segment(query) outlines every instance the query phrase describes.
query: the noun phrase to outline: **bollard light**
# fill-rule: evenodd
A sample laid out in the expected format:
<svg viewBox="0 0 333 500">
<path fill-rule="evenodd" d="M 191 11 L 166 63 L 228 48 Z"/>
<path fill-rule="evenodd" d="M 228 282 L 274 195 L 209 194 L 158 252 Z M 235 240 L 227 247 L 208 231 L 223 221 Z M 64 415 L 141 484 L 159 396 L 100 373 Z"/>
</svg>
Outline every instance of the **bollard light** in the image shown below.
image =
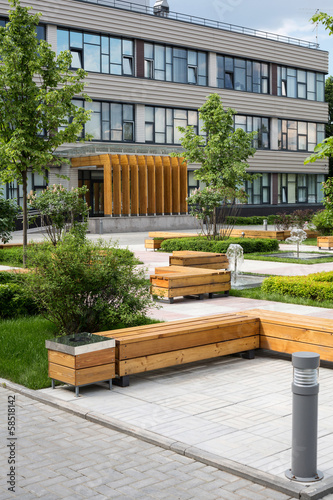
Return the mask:
<svg viewBox="0 0 333 500">
<path fill-rule="evenodd" d="M 103 221 L 101 218 L 99 221 L 99 234 L 102 235 L 103 233 Z"/>
<path fill-rule="evenodd" d="M 267 231 L 267 223 L 268 223 L 267 219 L 264 219 L 263 222 L 263 226 L 265 231 Z"/>
<path fill-rule="evenodd" d="M 245 236 L 245 232 L 242 232 L 241 235 L 244 239 Z"/>
<path fill-rule="evenodd" d="M 319 364 L 320 358 L 319 354 L 310 352 L 298 352 L 292 354 L 293 373 L 292 394 L 293 392 L 292 426 L 292 460 L 291 469 L 287 470 L 285 474 L 291 480 L 302 482 L 313 482 L 323 479 L 323 474 L 317 468 L 318 401 L 319 385 L 318 381 L 319 375 Z"/>
</svg>

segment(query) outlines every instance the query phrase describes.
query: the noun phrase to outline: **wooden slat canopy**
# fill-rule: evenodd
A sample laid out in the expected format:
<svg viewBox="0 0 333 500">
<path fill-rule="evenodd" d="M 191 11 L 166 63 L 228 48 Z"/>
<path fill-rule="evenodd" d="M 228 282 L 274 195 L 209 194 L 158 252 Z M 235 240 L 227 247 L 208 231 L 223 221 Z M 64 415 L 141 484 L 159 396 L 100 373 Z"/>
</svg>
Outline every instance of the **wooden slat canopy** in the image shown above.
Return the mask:
<svg viewBox="0 0 333 500">
<path fill-rule="evenodd" d="M 75 157 L 70 160 L 72 168 L 95 166 L 104 170 L 104 216 L 132 215 L 158 215 L 187 213 L 187 165 L 183 158 L 171 157 L 167 156 L 102 154 L 93 156 Z"/>
</svg>

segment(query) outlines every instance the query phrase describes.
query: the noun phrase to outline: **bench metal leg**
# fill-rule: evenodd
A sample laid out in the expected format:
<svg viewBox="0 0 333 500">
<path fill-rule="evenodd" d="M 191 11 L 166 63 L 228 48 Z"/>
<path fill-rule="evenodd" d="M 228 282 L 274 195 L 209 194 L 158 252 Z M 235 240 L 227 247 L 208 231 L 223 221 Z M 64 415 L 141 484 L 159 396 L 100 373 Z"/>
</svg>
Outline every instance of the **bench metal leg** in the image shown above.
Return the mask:
<svg viewBox="0 0 333 500">
<path fill-rule="evenodd" d="M 204 300 L 204 294 L 199 294 L 199 300 Z"/>
<path fill-rule="evenodd" d="M 169 298 L 169 303 L 172 304 L 173 304 L 174 300 L 174 298 Z"/>
<path fill-rule="evenodd" d="M 53 389 L 55 389 L 55 380 L 53 379 L 51 380 L 52 388 Z"/>
<path fill-rule="evenodd" d="M 255 350 L 251 350 L 241 353 L 241 357 L 244 359 L 255 359 Z"/>
<path fill-rule="evenodd" d="M 212 299 L 213 297 L 213 293 L 209 293 L 208 295 L 209 299 Z"/>
<path fill-rule="evenodd" d="M 75 396 L 78 397 L 79 397 L 79 386 L 75 386 Z"/>
<path fill-rule="evenodd" d="M 109 379 L 109 390 L 112 390 L 112 379 Z"/>
<path fill-rule="evenodd" d="M 117 386 L 124 387 L 126 387 L 130 385 L 129 382 L 129 375 L 125 376 L 122 376 L 118 378 L 113 379 L 113 384 Z"/>
<path fill-rule="evenodd" d="M 225 291 L 224 294 L 227 298 L 229 295 L 229 291 Z"/>
</svg>

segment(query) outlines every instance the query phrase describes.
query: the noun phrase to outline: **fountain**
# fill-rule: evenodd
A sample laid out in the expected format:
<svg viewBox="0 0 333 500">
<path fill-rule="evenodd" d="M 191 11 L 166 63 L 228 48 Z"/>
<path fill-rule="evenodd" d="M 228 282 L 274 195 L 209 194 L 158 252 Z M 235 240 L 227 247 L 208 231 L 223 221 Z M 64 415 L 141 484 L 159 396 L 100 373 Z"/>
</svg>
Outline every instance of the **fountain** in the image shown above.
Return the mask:
<svg viewBox="0 0 333 500">
<path fill-rule="evenodd" d="M 297 245 L 297 251 L 296 249 L 297 254 L 296 258 L 299 259 L 299 247 L 302 243 L 302 242 L 306 240 L 307 236 L 307 234 L 303 229 L 297 228 L 292 228 L 291 231 L 291 236 L 284 240 L 288 243 L 296 243 Z"/>
<path fill-rule="evenodd" d="M 241 245 L 237 244 L 230 244 L 228 248 L 226 253 L 229 263 L 229 267 L 231 271 L 231 280 L 232 284 L 236 284 L 239 273 L 239 269 L 241 265 L 242 265 L 244 260 L 243 255 L 243 249 Z"/>
</svg>

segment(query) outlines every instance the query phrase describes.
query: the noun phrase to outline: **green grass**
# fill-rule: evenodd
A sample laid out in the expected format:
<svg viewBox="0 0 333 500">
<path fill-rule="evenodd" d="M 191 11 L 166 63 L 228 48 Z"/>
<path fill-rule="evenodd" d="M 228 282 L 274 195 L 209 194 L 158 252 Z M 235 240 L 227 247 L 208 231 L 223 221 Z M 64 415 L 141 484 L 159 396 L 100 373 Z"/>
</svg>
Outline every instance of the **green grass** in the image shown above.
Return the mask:
<svg viewBox="0 0 333 500">
<path fill-rule="evenodd" d="M 309 238 L 305 240 L 302 244 L 303 245 L 308 245 L 317 246 L 317 238 Z"/>
<path fill-rule="evenodd" d="M 45 347 L 45 340 L 53 338 L 56 334 L 56 328 L 51 322 L 38 316 L 33 317 L 22 317 L 18 319 L 4 320 L 0 322 L 0 377 L 7 379 L 31 389 L 39 389 L 51 386 L 51 381 L 48 377 L 48 361 L 47 350 Z"/>
<path fill-rule="evenodd" d="M 249 298 L 259 300 L 263 300 L 279 302 L 284 303 L 290 303 L 300 305 L 310 306 L 314 307 L 333 308 L 333 302 L 329 301 L 325 301 L 319 302 L 315 300 L 310 299 L 293 297 L 276 293 L 271 293 L 263 292 L 260 287 L 256 288 L 240 290 L 230 290 L 230 296 Z"/>
<path fill-rule="evenodd" d="M 310 264 L 327 263 L 333 262 L 333 253 L 331 257 L 307 259 L 306 260 L 302 259 L 290 258 L 276 257 L 272 257 L 268 256 L 267 252 L 262 253 L 258 253 L 244 254 L 244 259 L 249 260 L 255 260 L 268 261 L 277 262 L 290 263 L 303 264 L 301 265 L 307 264 L 312 265 Z M 287 250 L 283 251 L 275 251 L 269 253 L 279 254 L 284 254 Z M 306 252 L 309 253 L 317 253 L 315 252 Z M 302 252 L 302 250 L 299 251 Z"/>
</svg>

